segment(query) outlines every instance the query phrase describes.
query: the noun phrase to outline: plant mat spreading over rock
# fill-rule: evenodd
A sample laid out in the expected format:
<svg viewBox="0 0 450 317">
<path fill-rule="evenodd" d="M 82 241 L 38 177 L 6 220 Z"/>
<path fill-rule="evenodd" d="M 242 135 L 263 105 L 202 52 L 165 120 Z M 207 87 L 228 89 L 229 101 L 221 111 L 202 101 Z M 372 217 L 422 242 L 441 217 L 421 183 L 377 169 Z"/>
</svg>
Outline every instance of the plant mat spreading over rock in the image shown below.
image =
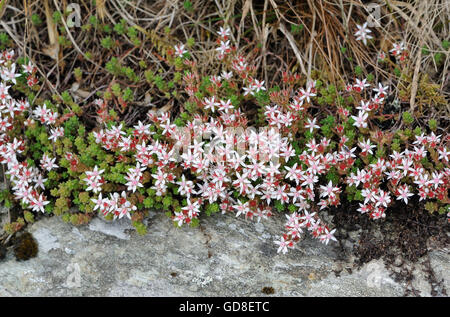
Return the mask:
<svg viewBox="0 0 450 317">
<path fill-rule="evenodd" d="M 442 280 L 438 280 L 431 265 L 429 255 L 430 251 L 448 246 L 450 241 L 449 230 L 450 224 L 436 214 L 430 214 L 424 207 L 424 203 L 415 199 L 411 204 L 416 208 L 408 208 L 398 202 L 393 206 L 390 216 L 378 222 L 371 221 L 356 211 L 357 203 L 342 201 L 342 205 L 332 211 L 334 215 L 333 222 L 338 229 L 336 236 L 339 242 L 339 259 L 348 259 L 354 255 L 354 266 L 358 268 L 373 260 L 382 259 L 386 268 L 390 271 L 390 276 L 397 282 L 403 282 L 408 286 L 405 290 L 405 295 L 420 296 L 420 292 L 414 288 L 413 283 L 415 270 L 422 270 L 430 284 L 432 296 L 448 296 Z M 353 245 L 350 249 L 344 245 Z"/>
<path fill-rule="evenodd" d="M 424 209 L 448 214 L 448 173 L 442 161 L 448 161 L 448 90 L 448 41 L 441 39 L 448 31 L 440 22 L 445 20 L 445 8 L 435 1 L 436 7 L 415 4 L 405 9 L 400 2 L 393 2 L 392 8 L 384 8 L 383 28 L 367 30 L 367 17 L 363 6 L 354 7 L 353 1 L 307 1 L 301 6 L 277 4 L 274 0 L 261 3 L 229 1 L 227 6 L 208 6 L 203 2 L 183 1 L 183 7 L 159 0 L 149 7 L 113 1 L 83 7 L 82 32 L 72 32 L 67 25 L 67 6 L 56 1 L 43 1 L 45 12 L 41 12 L 36 1 L 25 10 L 20 10 L 21 3 L 11 0 L 4 18 L 8 23 L 1 21 L 0 45 L 13 46 L 28 59 L 18 63 L 30 74 L 26 83 L 36 90 L 28 95 L 34 102 L 34 116 L 47 125 L 56 125 L 50 138 L 44 128 L 30 119 L 27 137 L 49 147 L 34 146 L 32 156 L 36 160 L 41 158 L 41 169 L 67 168 L 65 174 L 48 173 L 53 184 L 45 189 L 42 176 L 34 181 L 44 192 L 25 194 L 25 202 L 31 210 L 52 213 L 49 195 L 55 198 L 55 213 L 76 225 L 86 224 L 98 209 L 114 218 L 128 215 L 140 233 L 145 233 L 143 208 L 167 209 L 169 217 L 181 224 L 196 225 L 203 199 L 190 200 L 192 187 L 196 177 L 188 172 L 178 182 L 182 169 L 173 174 L 174 166 L 166 162 L 153 166 L 154 170 L 143 175 L 152 154 L 158 154 L 160 162 L 168 160 L 169 146 L 159 147 L 161 137 L 169 137 L 176 126 L 191 125 L 193 118 L 202 113 L 210 118 L 215 106 L 220 106 L 220 119 L 228 125 L 257 126 L 258 113 L 262 123 L 289 128 L 293 119 L 300 130 L 291 149 L 286 144 L 287 160 L 297 149 L 298 161 L 289 166 L 289 181 L 300 181 L 304 162 L 312 175 L 326 169 L 328 186 L 320 186 L 321 208 L 339 204 L 340 178 L 357 161 L 350 158 L 357 145 L 361 148 L 359 164 L 347 180 L 350 199 L 370 198 L 371 206 L 360 206 L 375 219 L 383 219 L 372 223 L 364 216 L 355 215 L 356 204 L 346 202 L 334 212 L 344 258 L 343 240 L 353 240 L 357 266 L 381 257 L 397 280 L 409 282 L 414 278 L 408 263 L 417 263 L 428 256 L 430 243 L 448 245 L 448 222 L 426 213 Z M 380 185 L 377 176 L 384 176 L 386 150 L 393 150 L 394 159 L 389 161 L 391 185 L 388 190 L 407 204 L 412 180 L 399 186 L 400 169 L 407 175 L 414 160 L 413 179 L 424 175 L 423 164 L 432 179 L 424 179 L 419 194 L 440 200 L 442 204 L 426 208 L 416 200 L 412 211 L 398 202 L 390 206 L 394 213 L 384 220 L 384 212 L 391 201 L 390 194 L 379 187 L 363 193 L 357 188 L 362 180 L 361 172 L 370 176 L 364 183 Z M 288 232 L 277 241 L 283 254 L 297 242 L 299 225 L 315 228 L 313 234 L 327 244 L 335 232 L 308 213 L 303 203 L 304 214 L 295 213 L 287 225 Z M 226 203 L 223 208 L 252 219 L 256 210 L 263 216 L 273 213 L 268 209 L 260 209 L 254 193 L 251 200 Z M 285 210 L 284 202 L 289 200 L 287 190 L 292 189 L 297 198 L 306 203 L 306 195 L 291 183 L 276 192 L 270 188 L 268 203 L 276 196 L 278 212 Z M 233 73 L 216 76 L 222 67 L 216 62 L 232 52 L 243 54 L 230 62 L 243 81 L 241 85 L 227 83 Z M 298 99 L 290 105 L 288 100 L 294 93 L 274 86 L 279 80 L 308 86 L 298 90 Z M 140 154 L 132 158 L 103 151 L 98 145 L 111 152 L 126 152 L 155 134 L 151 148 L 142 143 Z M 228 180 L 230 185 L 241 188 L 232 195 L 239 199 L 249 182 L 247 173 L 238 171 L 236 181 Z M 429 259 L 425 267 L 435 295 L 447 293 L 435 276 Z M 14 233 L 35 220 L 33 214 L 28 212 L 7 229 Z M 221 26 L 215 51 L 210 36 L 218 26 L 216 17 L 235 30 L 236 37 Z M 97 194 L 106 179 L 111 182 L 105 192 L 117 191 L 104 201 L 103 196 L 90 196 L 90 190 Z M 15 63 L 5 65 L 6 82 L 16 82 Z M 324 137 L 322 149 L 318 149 L 313 133 L 314 129 L 321 129 Z M 218 212 L 220 207 L 211 196 L 206 214 Z M 314 177 L 307 177 L 301 186 L 310 186 L 308 193 L 313 198 Z M 340 141 L 336 152 L 324 153 L 333 138 Z M 23 11 L 33 12 L 28 25 L 19 23 Z M 397 20 L 388 22 L 393 10 L 405 21 L 406 29 Z M 376 131 L 365 121 L 373 109 L 372 121 L 383 131 Z M 318 165 L 314 154 L 318 151 L 329 156 Z M 300 155 L 303 145 L 314 155 L 310 158 Z M 155 187 L 146 192 L 143 185 L 150 182 L 152 175 Z M 57 144 L 46 144 L 62 136 L 71 138 Z M 370 86 L 377 84 L 369 95 L 357 95 Z M 31 244 L 23 250 L 33 255 L 38 251 Z M 433 28 L 428 30 L 416 21 L 426 20 Z M 140 123 L 134 130 L 121 131 L 124 126 Z M 7 120 L 14 122 L 18 114 L 12 109 Z M 97 131 L 99 124 L 109 122 L 106 131 Z M 44 77 L 43 85 L 39 87 L 35 72 Z M 276 165 L 264 174 L 280 174 Z M 288 75 L 280 70 L 299 71 L 301 75 Z M 169 120 L 170 113 L 180 115 L 173 124 Z M 10 165 L 15 176 L 23 167 Z M 411 154 L 410 143 L 415 137 L 417 146 Z M 131 194 L 129 202 L 124 186 L 125 180 Z M 359 42 L 371 39 L 366 50 Z M 424 143 L 436 168 L 427 159 Z M 353 108 L 361 110 L 348 121 Z M 422 128 L 434 131 L 425 138 Z M 290 108 L 303 115 L 291 117 Z M 225 178 L 221 171 L 210 179 Z M 343 96 L 335 95 L 347 83 Z M 211 95 L 220 99 L 220 104 L 206 97 Z M 160 133 L 150 130 L 149 119 Z M 22 126 L 5 121 L 4 127 Z M 76 147 L 82 162 L 71 152 Z M 275 90 L 263 93 L 265 84 Z M 22 144 L 14 138 L 13 150 Z M 200 189 L 215 195 L 207 185 Z M 386 96 L 386 107 L 377 114 Z M 229 119 L 229 110 L 240 120 Z M 372 105 L 366 100 L 376 92 Z M 357 240 L 350 232 L 360 230 Z M 136 168 L 124 164 L 138 161 Z M 362 163 L 372 167 L 359 171 Z M 209 131 L 213 128 L 204 121 L 204 128 Z M 368 139 L 356 140 L 362 132 Z M 258 99 L 244 98 L 249 92 Z M 376 156 L 379 162 L 369 159 L 368 154 Z M 61 123 L 55 121 L 62 109 Z M 156 116 L 149 109 L 165 113 Z M 232 37 L 233 49 L 229 45 L 228 36 Z M 24 235 L 10 240 L 23 241 Z M 94 132 L 85 142 L 88 130 Z M 348 152 L 348 141 L 355 147 Z M 194 8 L 205 9 L 197 15 Z M 85 214 L 75 214 L 79 207 Z M 302 108 L 305 98 L 309 107 Z M 166 178 L 171 185 L 169 195 Z M 64 154 L 64 161 L 55 161 Z M 188 197 L 184 203 L 180 194 Z M 288 210 L 294 213 L 296 204 Z M 214 51 L 221 52 L 215 59 Z M 410 292 L 418 295 L 412 286 Z M 377 154 L 371 151 L 378 146 Z"/>
</svg>

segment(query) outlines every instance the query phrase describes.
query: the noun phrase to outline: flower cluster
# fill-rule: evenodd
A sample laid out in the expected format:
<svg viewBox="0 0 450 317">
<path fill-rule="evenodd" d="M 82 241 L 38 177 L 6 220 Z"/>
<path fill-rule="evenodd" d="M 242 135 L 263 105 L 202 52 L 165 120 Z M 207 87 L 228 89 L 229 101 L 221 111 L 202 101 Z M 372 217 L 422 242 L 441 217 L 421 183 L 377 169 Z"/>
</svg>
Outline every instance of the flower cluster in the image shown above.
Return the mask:
<svg viewBox="0 0 450 317">
<path fill-rule="evenodd" d="M 270 88 L 256 76 L 255 68 L 250 60 L 238 54 L 230 39 L 230 28 L 220 28 L 216 49 L 218 59 L 223 66 L 219 73 L 201 78 L 184 44 L 175 45 L 173 55 L 182 62 L 184 91 L 187 99 L 186 110 L 173 119 L 170 113 L 149 112 L 146 119 L 129 128 L 109 115 L 107 100 L 96 100 L 101 127 L 87 133 L 72 111 L 59 114 L 59 109 L 49 102 L 31 106 L 27 101 L 16 101 L 8 92 L 12 85 L 36 71 L 31 64 L 23 65 L 23 74 L 17 73 L 10 52 L 3 52 L 0 59 L 2 81 L 0 85 L 0 162 L 5 165 L 15 198 L 32 211 L 53 211 L 72 217 L 69 207 L 74 204 L 87 214 L 96 211 L 109 218 L 119 219 L 125 216 L 135 223 L 141 221 L 143 208 L 165 209 L 176 225 L 195 225 L 203 214 L 221 212 L 258 221 L 272 217 L 275 212 L 289 211 L 283 232 L 276 242 L 279 252 L 285 253 L 299 242 L 305 232 L 326 244 L 335 240 L 335 230 L 321 218 L 322 211 L 340 205 L 342 199 L 359 201 L 359 211 L 374 219 L 385 218 L 390 206 L 397 200 L 408 204 L 413 199 L 432 201 L 442 208 L 449 202 L 448 193 L 450 178 L 448 136 L 418 131 L 393 136 L 376 128 L 374 121 L 384 117 L 383 110 L 390 88 L 381 83 L 374 84 L 369 78 L 358 78 L 341 89 L 324 89 L 322 80 L 302 82 L 299 76 L 283 73 L 283 87 Z M 258 124 L 253 127 L 241 107 L 247 101 L 258 105 Z M 328 118 L 313 109 L 324 99 L 324 90 L 332 95 Z M 354 34 L 365 43 L 371 37 L 366 23 Z M 406 54 L 406 49 L 401 45 L 390 52 L 397 56 Z M 26 143 L 23 133 L 30 139 L 39 141 L 41 146 Z M 55 201 L 46 198 L 49 194 L 55 197 Z M 27 122 L 23 126 L 16 122 Z"/>
<path fill-rule="evenodd" d="M 127 216 L 130 220 L 131 218 L 130 212 L 137 210 L 136 206 L 132 205 L 131 202 L 127 200 L 127 195 L 125 191 L 121 191 L 123 192 L 119 195 L 117 192 L 111 193 L 109 198 L 103 198 L 101 192 L 97 199 L 91 199 L 95 204 L 94 210 L 99 210 L 105 217 L 109 214 L 113 215 L 114 219 L 120 219 L 124 216 Z"/>
<path fill-rule="evenodd" d="M 25 114 L 29 108 L 29 102 L 22 100 L 17 100 L 9 94 L 10 85 L 17 83 L 17 79 L 23 75 L 20 73 L 16 73 L 16 65 L 13 61 L 14 55 L 14 51 L 4 51 L 0 56 L 0 73 L 3 81 L 0 84 L 0 107 L 1 111 L 0 126 L 0 163 L 6 166 L 6 175 L 8 175 L 12 186 L 12 190 L 15 198 L 27 206 L 31 210 L 36 211 L 45 212 L 45 206 L 50 203 L 42 192 L 45 188 L 45 182 L 44 173 L 36 167 L 30 165 L 25 161 L 19 161 L 26 148 L 25 141 L 21 138 L 17 138 L 11 139 L 9 133 L 14 127 L 14 119 Z M 55 158 L 44 156 L 41 161 L 41 166 L 43 170 L 49 171 L 56 167 Z M 28 66 L 24 68 L 24 72 L 31 71 L 33 67 L 30 63 Z"/>
<path fill-rule="evenodd" d="M 84 180 L 88 186 L 86 190 L 95 192 L 96 193 L 101 191 L 101 187 L 104 182 L 105 182 L 102 176 L 100 175 L 105 171 L 103 170 L 98 170 L 97 166 L 96 165 L 92 171 L 87 171 L 86 173 L 86 177 Z"/>
<path fill-rule="evenodd" d="M 48 110 L 45 104 L 42 106 L 37 106 L 33 111 L 34 116 L 38 119 L 41 123 L 49 125 L 50 124 L 55 124 L 58 117 L 58 113 L 49 109 Z"/>
</svg>

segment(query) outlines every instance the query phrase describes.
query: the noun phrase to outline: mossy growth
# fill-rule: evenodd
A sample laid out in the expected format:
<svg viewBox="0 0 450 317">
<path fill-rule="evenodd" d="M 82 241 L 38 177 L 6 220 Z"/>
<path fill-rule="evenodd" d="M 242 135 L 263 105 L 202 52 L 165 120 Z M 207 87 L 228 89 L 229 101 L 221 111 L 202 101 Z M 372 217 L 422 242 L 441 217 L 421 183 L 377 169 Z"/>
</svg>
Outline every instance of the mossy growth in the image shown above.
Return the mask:
<svg viewBox="0 0 450 317">
<path fill-rule="evenodd" d="M 38 252 L 38 245 L 31 233 L 27 232 L 18 237 L 17 239 L 14 246 L 14 254 L 17 260 L 20 261 L 24 261 L 37 256 Z"/>
<path fill-rule="evenodd" d="M 263 287 L 262 292 L 263 293 L 267 295 L 270 295 L 275 293 L 275 291 L 273 287 L 267 286 L 265 287 Z"/>
</svg>

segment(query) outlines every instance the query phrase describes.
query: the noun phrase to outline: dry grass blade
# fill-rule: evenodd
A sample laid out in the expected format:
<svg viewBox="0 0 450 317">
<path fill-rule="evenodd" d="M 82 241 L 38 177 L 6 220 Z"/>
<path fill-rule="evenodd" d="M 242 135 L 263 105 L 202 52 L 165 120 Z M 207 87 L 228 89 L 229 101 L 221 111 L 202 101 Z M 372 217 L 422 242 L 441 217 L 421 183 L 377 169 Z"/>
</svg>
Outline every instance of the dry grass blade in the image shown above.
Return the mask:
<svg viewBox="0 0 450 317">
<path fill-rule="evenodd" d="M 245 1 L 242 8 L 242 14 L 238 29 L 237 43 L 239 44 L 241 37 L 242 32 L 242 28 L 244 25 L 245 17 L 247 16 L 251 6 L 252 6 L 252 0 L 245 0 Z"/>
<path fill-rule="evenodd" d="M 106 9 L 105 4 L 106 0 L 97 0 L 96 3 L 96 8 L 99 18 L 103 21 L 105 17 L 106 13 Z"/>
<path fill-rule="evenodd" d="M 175 69 L 167 64 L 168 54 L 176 44 L 184 44 L 197 64 L 199 74 L 221 73 L 222 69 L 217 61 L 214 40 L 220 26 L 231 28 L 230 43 L 237 48 L 239 54 L 248 58 L 254 71 L 253 76 L 265 80 L 268 88 L 281 83 L 283 72 L 300 73 L 306 81 L 317 80 L 339 87 L 375 72 L 374 83 L 380 82 L 394 86 L 392 99 L 401 97 L 402 102 L 420 115 L 424 103 L 424 74 L 428 74 L 432 82 L 441 87 L 442 94 L 448 94 L 450 51 L 442 48 L 442 40 L 448 38 L 448 29 L 449 0 L 421 1 L 381 1 L 381 26 L 371 27 L 374 38 L 365 45 L 355 37 L 356 26 L 367 21 L 369 12 L 366 3 L 360 0 L 257 1 L 247 0 L 169 0 L 142 1 L 128 0 L 114 0 L 80 1 L 81 15 L 81 28 L 67 26 L 67 14 L 64 10 L 69 0 L 0 0 L 1 5 L 8 3 L 0 24 L 34 63 L 38 66 L 50 88 L 43 86 L 38 95 L 44 99 L 60 91 L 68 90 L 88 104 L 84 108 L 93 119 L 96 111 L 90 109 L 95 96 L 102 96 L 111 82 L 133 89 L 133 100 L 129 102 L 130 114 L 143 105 L 158 108 L 173 104 L 171 111 L 175 112 L 183 108 L 186 96 L 163 94 L 145 80 L 144 71 L 152 71 L 164 81 L 171 81 Z M 405 42 L 409 55 L 402 65 L 402 74 L 409 80 L 400 80 L 393 72 L 392 64 L 383 64 L 377 61 L 377 53 L 382 52 L 388 55 L 393 43 Z M 108 64 L 114 56 L 119 61 L 120 67 L 133 69 L 139 79 L 136 83 L 130 83 L 125 76 L 112 74 Z M 75 69 L 81 70 L 78 89 L 72 91 Z M 131 30 L 138 33 L 139 44 L 135 44 L 127 33 Z M 441 116 L 446 115 L 427 108 L 427 115 Z M 105 48 L 102 41 L 111 39 L 111 48 Z M 430 53 L 419 54 L 422 46 L 427 46 Z M 114 28 L 123 23 L 123 31 L 119 34 Z M 437 53 L 444 55 L 440 63 L 434 58 Z M 36 16 L 42 18 L 43 24 L 36 24 Z M 53 43 L 56 47 L 46 46 L 42 54 L 42 46 Z M 356 74 L 356 66 L 363 71 Z M 54 10 L 63 19 L 57 19 Z"/>
<path fill-rule="evenodd" d="M 308 74 L 304 65 L 303 58 L 302 60 L 301 54 L 292 35 L 286 28 L 283 22 L 281 22 L 279 26 L 280 31 L 284 34 L 289 42 L 290 45 L 293 50 L 299 64 L 302 72 L 304 75 L 308 75 Z"/>
<path fill-rule="evenodd" d="M 53 23 L 52 13 L 49 6 L 48 0 L 44 0 L 45 15 L 46 17 L 47 28 L 49 40 L 49 44 L 47 47 L 43 48 L 43 52 L 47 55 L 53 59 L 57 61 L 58 59 L 59 51 L 60 49 L 58 41 L 58 34 L 56 26 L 54 22 Z"/>
<path fill-rule="evenodd" d="M 422 31 L 417 22 L 421 22 L 421 19 L 414 19 L 414 16 L 421 16 L 422 14 L 419 10 L 419 13 L 410 3 L 397 1 L 387 1 L 390 7 L 396 11 L 407 23 L 407 24 L 411 26 L 417 34 L 422 34 Z M 434 44 L 439 46 L 441 43 L 434 32 L 429 32 L 427 35 L 430 37 Z M 411 12 L 411 16 L 408 16 L 405 11 L 400 8 L 405 7 Z M 421 6 L 421 3 L 425 3 L 427 1 L 421 1 L 416 4 Z"/>
<path fill-rule="evenodd" d="M 412 113 L 414 112 L 415 104 L 415 100 L 417 93 L 419 77 L 419 73 L 421 64 L 422 52 L 421 50 L 417 50 L 419 51 L 418 55 L 416 59 L 416 63 L 414 72 L 412 85 L 411 89 L 410 106 L 410 112 Z"/>
</svg>

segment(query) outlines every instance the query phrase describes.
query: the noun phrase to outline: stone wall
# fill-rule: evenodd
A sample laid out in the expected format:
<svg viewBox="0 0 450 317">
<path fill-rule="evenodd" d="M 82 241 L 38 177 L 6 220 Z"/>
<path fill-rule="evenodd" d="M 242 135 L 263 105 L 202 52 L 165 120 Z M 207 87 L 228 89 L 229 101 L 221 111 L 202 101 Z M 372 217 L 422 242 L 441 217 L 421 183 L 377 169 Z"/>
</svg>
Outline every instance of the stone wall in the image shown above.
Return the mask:
<svg viewBox="0 0 450 317">
<path fill-rule="evenodd" d="M 351 258 L 338 260 L 338 244 L 324 245 L 308 236 L 293 250 L 285 255 L 276 253 L 277 246 L 273 242 L 281 232 L 284 221 L 282 214 L 260 223 L 235 218 L 230 215 L 215 215 L 202 220 L 199 228 L 175 228 L 170 220 L 162 213 L 151 213 L 149 219 L 149 233 L 140 237 L 131 226 L 128 218 L 110 223 L 96 217 L 89 225 L 78 227 L 63 223 L 58 217 L 41 219 L 26 229 L 33 234 L 39 245 L 38 256 L 27 261 L 18 262 L 14 257 L 13 252 L 9 251 L 6 259 L 0 262 L 0 296 L 266 296 L 261 290 L 265 287 L 273 287 L 274 296 L 402 296 L 407 286 L 393 281 L 381 260 L 373 261 L 358 269 L 354 268 Z M 431 262 L 438 278 L 444 278 L 446 288 L 450 290 L 450 257 L 447 249 L 430 252 Z M 414 284 L 422 295 L 429 296 L 432 289 L 423 272 L 418 271 Z"/>
</svg>

